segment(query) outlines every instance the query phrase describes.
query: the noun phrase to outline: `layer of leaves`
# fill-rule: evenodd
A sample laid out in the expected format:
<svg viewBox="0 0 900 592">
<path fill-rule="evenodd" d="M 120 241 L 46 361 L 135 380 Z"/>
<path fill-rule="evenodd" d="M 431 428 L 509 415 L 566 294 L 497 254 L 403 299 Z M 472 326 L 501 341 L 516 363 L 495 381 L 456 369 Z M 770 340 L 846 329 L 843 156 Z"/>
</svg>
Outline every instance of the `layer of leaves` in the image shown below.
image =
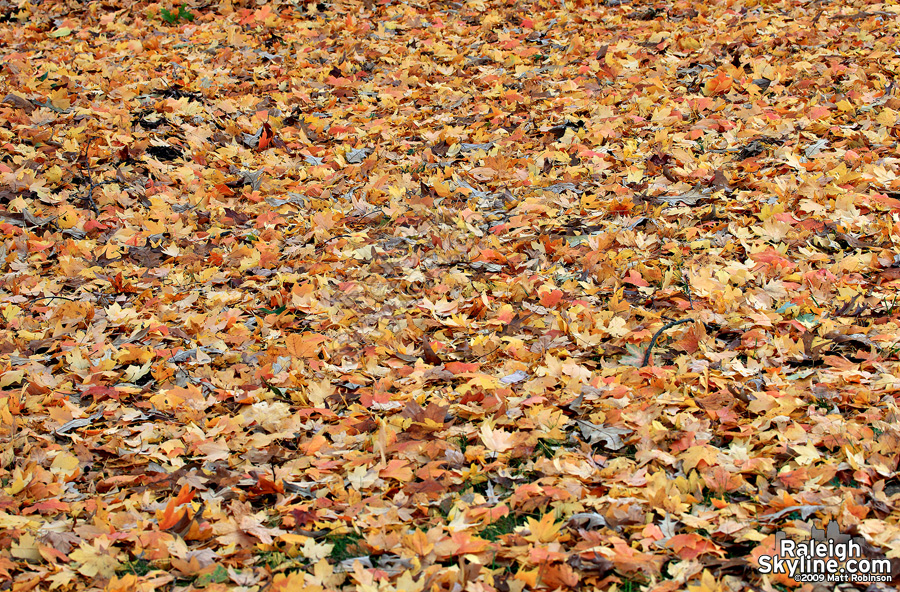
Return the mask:
<svg viewBox="0 0 900 592">
<path fill-rule="evenodd" d="M 0 16 L 0 266 L 0 577 L 16 590 L 44 589 L 447 590 L 600 589 L 709 590 L 796 585 L 788 578 L 758 576 L 754 558 L 773 548 L 776 529 L 802 536 L 829 520 L 867 540 L 867 553 L 897 557 L 900 333 L 898 233 L 900 101 L 895 95 L 899 11 L 890 4 L 736 0 L 708 6 L 686 2 L 358 2 L 231 4 L 1 2 Z"/>
</svg>

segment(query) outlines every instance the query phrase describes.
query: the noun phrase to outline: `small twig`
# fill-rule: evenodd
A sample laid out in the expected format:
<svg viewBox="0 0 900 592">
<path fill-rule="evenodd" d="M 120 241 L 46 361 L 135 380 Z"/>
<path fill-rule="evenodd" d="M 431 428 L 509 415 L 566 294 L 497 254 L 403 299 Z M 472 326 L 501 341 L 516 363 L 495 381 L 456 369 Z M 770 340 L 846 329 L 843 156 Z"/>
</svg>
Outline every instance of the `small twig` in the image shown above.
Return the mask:
<svg viewBox="0 0 900 592">
<path fill-rule="evenodd" d="M 693 309 L 692 293 L 692 289 L 689 276 L 682 273 L 682 278 L 684 286 L 683 287 L 683 291 L 687 296 L 690 308 Z"/>
<path fill-rule="evenodd" d="M 349 234 L 340 234 L 327 239 L 315 245 L 316 250 L 321 247 L 324 248 L 325 245 L 331 241 L 343 238 L 353 238 L 353 236 Z"/>
<path fill-rule="evenodd" d="M 38 302 L 42 300 L 47 300 L 58 299 L 76 302 L 78 301 L 70 297 L 60 296 L 45 296 L 30 300 L 32 304 Z"/>
<path fill-rule="evenodd" d="M 482 359 L 496 352 L 503 347 L 499 346 L 493 350 L 481 355 L 476 357 L 475 359 Z"/>
<path fill-rule="evenodd" d="M 646 367 L 649 362 L 652 350 L 661 334 L 668 329 L 683 323 L 692 321 L 693 319 L 688 318 L 669 322 L 658 330 L 653 336 L 647 349 L 640 367 Z"/>
<path fill-rule="evenodd" d="M 684 269 L 680 261 L 679 260 L 678 265 L 680 283 L 682 288 L 682 293 L 686 296 L 689 303 L 689 307 L 693 310 L 692 289 L 690 282 L 690 278 Z M 711 216 L 715 216 L 715 204 L 710 211 L 712 212 Z"/>
<path fill-rule="evenodd" d="M 80 198 L 84 201 L 88 203 L 95 214 L 99 216 L 99 210 L 93 198 L 93 190 L 103 183 L 94 183 L 92 176 L 92 171 L 90 163 L 89 151 L 90 145 L 94 138 L 89 138 L 85 147 L 84 159 L 87 166 L 88 191 L 86 197 Z M 82 169 L 82 173 L 84 174 L 84 169 Z"/>
</svg>

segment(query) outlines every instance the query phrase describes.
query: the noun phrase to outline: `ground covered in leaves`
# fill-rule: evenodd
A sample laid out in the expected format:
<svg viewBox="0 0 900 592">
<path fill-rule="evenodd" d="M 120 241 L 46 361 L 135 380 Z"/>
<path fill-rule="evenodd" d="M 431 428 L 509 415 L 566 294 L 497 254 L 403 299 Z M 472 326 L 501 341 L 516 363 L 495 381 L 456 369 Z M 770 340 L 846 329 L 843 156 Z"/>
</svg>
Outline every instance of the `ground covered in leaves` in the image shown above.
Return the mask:
<svg viewBox="0 0 900 592">
<path fill-rule="evenodd" d="M 423 590 L 519 592 L 524 589 L 720 590 L 793 588 L 792 579 L 758 575 L 755 560 L 773 548 L 777 529 L 804 538 L 813 526 L 835 521 L 843 532 L 863 537 L 868 555 L 900 558 L 899 378 L 900 99 L 896 98 L 900 11 L 890 4 L 735 0 L 712 7 L 690 2 L 482 1 L 169 4 L 0 0 L 0 451 L 0 590 Z"/>
</svg>

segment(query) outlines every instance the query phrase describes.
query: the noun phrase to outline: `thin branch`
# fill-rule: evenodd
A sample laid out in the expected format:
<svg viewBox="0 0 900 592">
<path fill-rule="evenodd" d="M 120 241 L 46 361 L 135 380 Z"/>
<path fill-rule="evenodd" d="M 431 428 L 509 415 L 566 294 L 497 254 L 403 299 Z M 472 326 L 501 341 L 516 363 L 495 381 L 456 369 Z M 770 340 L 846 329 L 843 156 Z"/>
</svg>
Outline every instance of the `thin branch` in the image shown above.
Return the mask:
<svg viewBox="0 0 900 592">
<path fill-rule="evenodd" d="M 76 302 L 78 301 L 70 297 L 60 296 L 46 296 L 33 299 L 30 300 L 32 304 L 33 304 L 42 300 L 50 300 L 57 299 L 71 301 Z"/>
<path fill-rule="evenodd" d="M 99 216 L 99 210 L 93 198 L 93 193 L 95 188 L 103 184 L 104 183 L 96 183 L 93 181 L 92 170 L 90 163 L 89 151 L 91 143 L 94 138 L 90 136 L 85 147 L 84 159 L 87 166 L 87 175 L 88 185 L 87 196 L 80 199 L 88 203 L 94 213 Z M 80 169 L 83 175 L 85 173 L 84 169 Z"/>
<path fill-rule="evenodd" d="M 695 320 L 688 318 L 669 322 L 658 330 L 653 336 L 647 349 L 640 367 L 645 367 L 648 365 L 653 347 L 656 345 L 658 339 L 664 331 L 680 324 L 689 322 Z"/>
</svg>

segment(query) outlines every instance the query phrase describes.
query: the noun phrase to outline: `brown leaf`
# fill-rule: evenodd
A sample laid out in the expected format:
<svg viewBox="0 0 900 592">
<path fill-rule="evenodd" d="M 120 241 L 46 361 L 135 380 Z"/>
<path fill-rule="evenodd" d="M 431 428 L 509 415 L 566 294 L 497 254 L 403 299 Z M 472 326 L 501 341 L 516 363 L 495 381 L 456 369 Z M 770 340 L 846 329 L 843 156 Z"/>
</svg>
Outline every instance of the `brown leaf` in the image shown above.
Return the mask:
<svg viewBox="0 0 900 592">
<path fill-rule="evenodd" d="M 13 93 L 9 93 L 0 101 L 4 104 L 12 105 L 13 107 L 24 110 L 27 114 L 31 114 L 35 110 L 35 105 L 30 100 Z"/>
<path fill-rule="evenodd" d="M 424 361 L 430 364 L 435 365 L 441 365 L 443 362 L 439 356 L 435 353 L 431 346 L 427 336 L 423 335 L 422 344 L 423 353 L 423 357 Z"/>
<path fill-rule="evenodd" d="M 717 189 L 730 189 L 730 185 L 729 181 L 727 177 L 722 169 L 716 169 L 711 183 L 711 186 Z"/>
</svg>

